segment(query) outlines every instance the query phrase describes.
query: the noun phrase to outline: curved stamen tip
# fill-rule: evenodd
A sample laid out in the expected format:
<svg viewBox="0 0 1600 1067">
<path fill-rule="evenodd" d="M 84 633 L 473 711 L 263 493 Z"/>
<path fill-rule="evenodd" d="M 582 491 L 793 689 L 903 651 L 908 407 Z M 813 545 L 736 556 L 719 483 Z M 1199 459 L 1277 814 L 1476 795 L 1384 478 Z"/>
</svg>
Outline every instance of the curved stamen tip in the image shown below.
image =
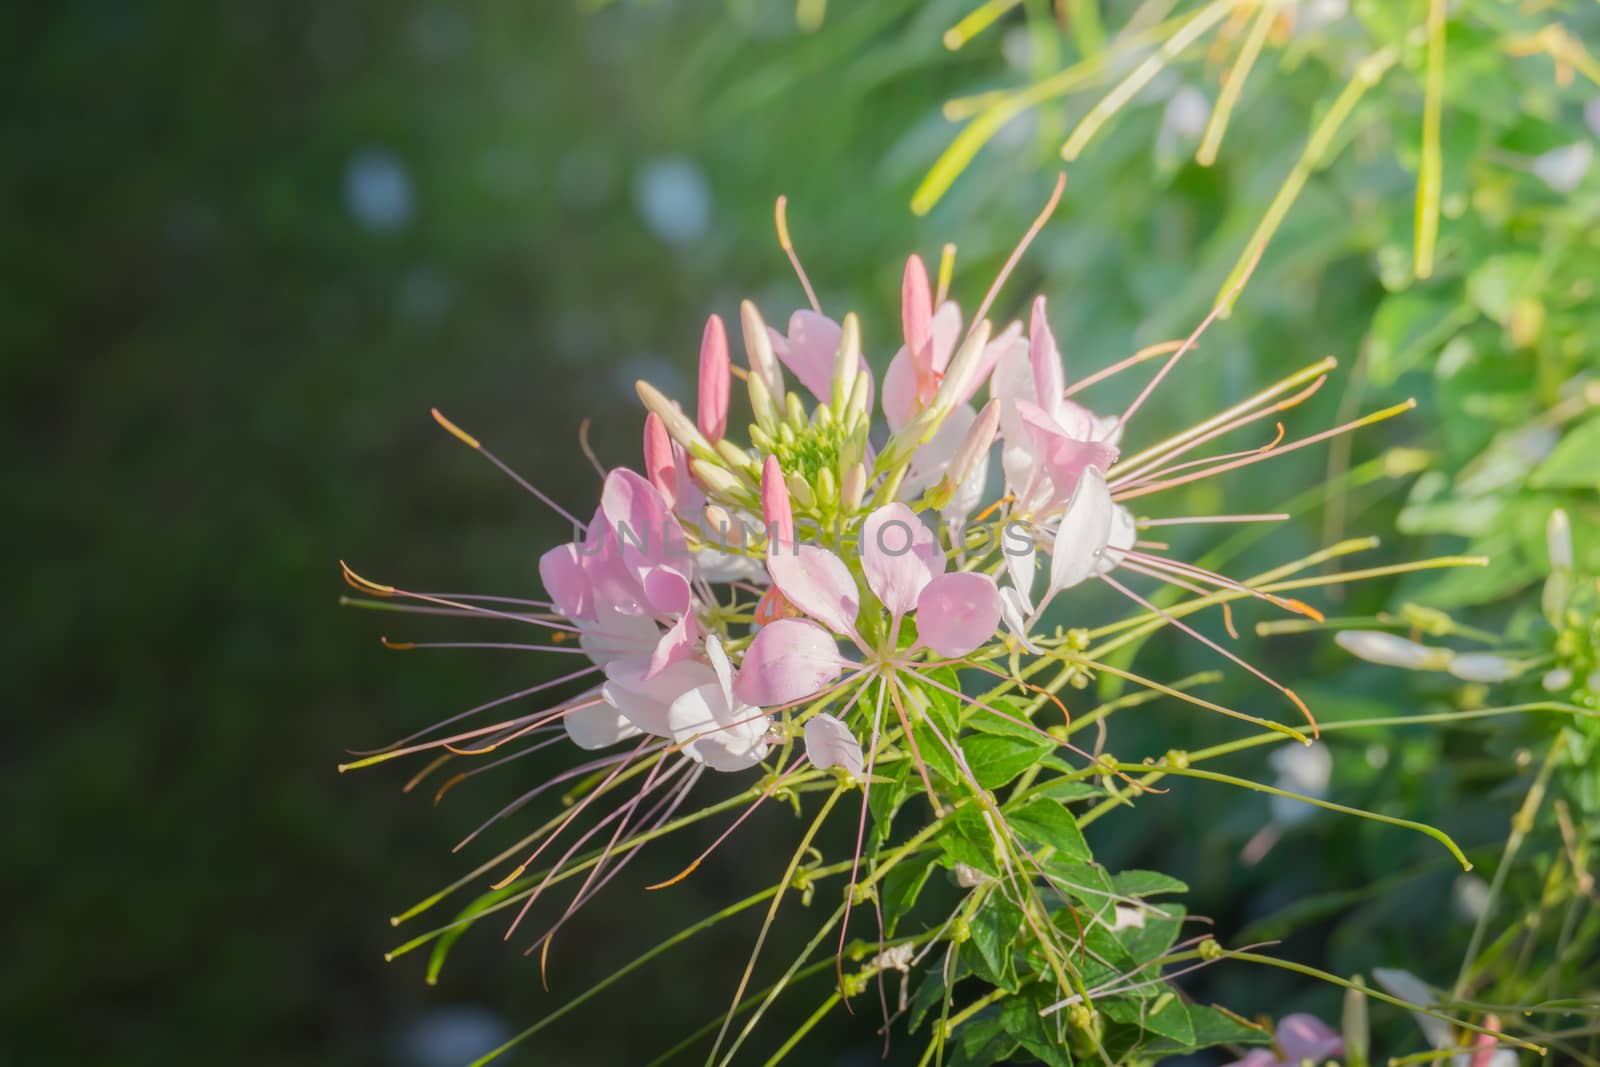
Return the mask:
<svg viewBox="0 0 1600 1067">
<path fill-rule="evenodd" d="M 447 791 L 467 778 L 468 774 L 463 772 L 455 775 L 440 786 L 436 792 L 432 803 L 437 806 L 443 798 Z"/>
<path fill-rule="evenodd" d="M 678 874 L 667 880 L 644 887 L 648 892 L 669 887 L 682 881 L 695 871 L 700 864 L 700 860 L 697 859 Z"/>
<path fill-rule="evenodd" d="M 775 222 L 780 248 L 786 252 L 793 248 L 786 220 L 787 195 L 780 194 L 777 198 L 775 204 Z"/>
<path fill-rule="evenodd" d="M 475 450 L 481 450 L 480 442 L 447 418 L 436 408 L 432 408 L 431 413 L 436 422 L 459 440 Z"/>
<path fill-rule="evenodd" d="M 510 885 L 520 877 L 526 869 L 526 863 L 514 869 L 503 879 L 497 882 L 491 883 L 491 889 L 498 891 Z M 515 929 L 507 931 L 505 938 L 509 939 Z"/>
<path fill-rule="evenodd" d="M 344 560 L 340 560 L 339 564 L 344 578 L 351 586 L 359 590 L 378 597 L 390 597 L 396 593 L 395 587 L 372 582 L 355 573 Z"/>
<path fill-rule="evenodd" d="M 392 641 L 385 636 L 380 636 L 380 643 L 386 648 L 392 650 L 401 651 L 414 650 L 417 646 L 411 642 L 402 642 Z"/>
<path fill-rule="evenodd" d="M 1290 610 L 1320 623 L 1325 622 L 1325 616 L 1321 611 L 1302 601 L 1294 598 L 1285 598 L 1284 603 Z"/>
<path fill-rule="evenodd" d="M 1312 729 L 1312 740 L 1301 739 L 1308 746 L 1313 740 L 1320 739 L 1320 729 L 1317 721 L 1305 703 L 1292 689 L 1284 688 L 1283 691 L 1301 712 Z"/>
</svg>

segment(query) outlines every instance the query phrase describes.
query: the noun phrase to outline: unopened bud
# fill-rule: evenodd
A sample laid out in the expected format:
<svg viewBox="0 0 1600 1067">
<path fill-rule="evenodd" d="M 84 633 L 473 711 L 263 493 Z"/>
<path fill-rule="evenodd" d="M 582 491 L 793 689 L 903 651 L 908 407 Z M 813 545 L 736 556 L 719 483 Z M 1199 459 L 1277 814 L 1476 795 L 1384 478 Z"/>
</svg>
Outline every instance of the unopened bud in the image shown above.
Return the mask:
<svg viewBox="0 0 1600 1067">
<path fill-rule="evenodd" d="M 768 392 L 775 402 L 781 401 L 784 391 L 782 371 L 774 352 L 765 322 L 753 302 L 746 300 L 741 303 L 741 325 L 752 377 L 760 377 Z"/>
<path fill-rule="evenodd" d="M 699 459 L 693 459 L 691 463 L 691 469 L 695 476 L 710 494 L 728 499 L 734 499 L 748 495 L 748 488 L 740 479 L 721 466 Z"/>
<path fill-rule="evenodd" d="M 683 412 L 677 403 L 668 398 L 648 382 L 641 380 L 636 383 L 636 392 L 647 409 L 659 417 L 670 437 L 697 454 L 708 454 L 712 452 L 710 444 Z"/>
<path fill-rule="evenodd" d="M 791 392 L 784 397 L 786 412 L 786 422 L 797 430 L 805 430 L 810 423 L 803 403 L 797 393 Z"/>
<path fill-rule="evenodd" d="M 1518 661 L 1497 655 L 1485 653 L 1456 654 L 1446 667 L 1450 674 L 1465 681 L 1484 683 L 1496 683 L 1506 681 L 1516 677 L 1522 673 L 1522 666 Z"/>
<path fill-rule="evenodd" d="M 765 429 L 770 429 L 777 421 L 777 410 L 772 394 L 761 375 L 752 373 L 748 376 L 747 384 L 752 410 L 758 424 Z"/>
<path fill-rule="evenodd" d="M 1547 521 L 1546 532 L 1547 551 L 1552 569 L 1571 570 L 1574 566 L 1574 556 L 1570 520 L 1565 510 L 1558 508 L 1551 512 Z"/>
<path fill-rule="evenodd" d="M 931 407 L 947 413 L 968 391 L 967 387 L 978 370 L 983 352 L 990 338 L 991 326 L 988 320 L 983 320 L 974 327 L 951 359 Z"/>
<path fill-rule="evenodd" d="M 831 406 L 837 411 L 843 411 L 859 367 L 861 358 L 860 327 L 858 318 L 853 311 L 845 315 L 841 325 L 839 344 L 836 352 L 833 373 L 831 395 Z"/>
<path fill-rule="evenodd" d="M 775 532 L 780 543 L 794 545 L 794 522 L 789 493 L 784 476 L 776 456 L 768 455 L 764 461 L 761 483 L 761 497 L 763 516 L 767 529 Z"/>
<path fill-rule="evenodd" d="M 753 470 L 755 466 L 754 460 L 748 452 L 728 440 L 724 439 L 716 443 L 715 450 L 719 457 L 727 463 L 732 470 Z"/>
<path fill-rule="evenodd" d="M 1355 657 L 1379 664 L 1413 670 L 1435 670 L 1445 668 L 1453 655 L 1447 650 L 1428 647 L 1387 632 L 1355 630 L 1337 632 L 1335 642 Z"/>
<path fill-rule="evenodd" d="M 992 399 L 980 412 L 949 464 L 946 476 L 952 486 L 960 486 L 987 457 L 998 430 L 1000 415 L 1000 405 L 998 399 Z"/>
<path fill-rule="evenodd" d="M 859 509 L 864 498 L 867 482 L 867 473 L 864 464 L 858 462 L 849 468 L 842 479 L 841 490 L 841 507 L 847 513 L 853 513 Z"/>
<path fill-rule="evenodd" d="M 673 446 L 664 423 L 656 413 L 649 412 L 644 425 L 643 453 L 646 478 L 666 499 L 670 505 L 676 501 L 677 475 Z"/>
<path fill-rule="evenodd" d="M 785 480 L 791 498 L 799 503 L 802 507 L 810 509 L 816 507 L 816 497 L 810 485 L 798 472 L 792 472 L 787 475 Z"/>
<path fill-rule="evenodd" d="M 706 438 L 713 443 L 721 441 L 726 431 L 731 385 L 731 369 L 725 328 L 719 316 L 713 315 L 708 319 L 703 336 L 700 354 L 698 392 L 698 426 Z"/>
</svg>

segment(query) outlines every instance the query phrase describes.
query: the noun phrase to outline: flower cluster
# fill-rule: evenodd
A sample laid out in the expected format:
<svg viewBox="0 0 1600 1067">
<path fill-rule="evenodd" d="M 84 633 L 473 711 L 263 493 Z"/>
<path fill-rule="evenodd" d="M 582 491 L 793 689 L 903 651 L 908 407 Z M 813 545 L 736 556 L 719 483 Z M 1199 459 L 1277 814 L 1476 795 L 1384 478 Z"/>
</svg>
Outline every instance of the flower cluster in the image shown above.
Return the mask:
<svg viewBox="0 0 1600 1067">
<path fill-rule="evenodd" d="M 1167 955 L 1118 964 L 1084 940 L 1095 927 L 1113 936 L 1177 926 L 1181 918 L 1099 873 L 1057 785 L 1124 778 L 1135 795 L 1144 788 L 1108 757 L 1073 746 L 1071 712 L 1059 694 L 1102 671 L 1305 742 L 1301 731 L 1211 703 L 1105 662 L 1085 629 L 1045 628 L 1075 588 L 1095 580 L 1128 600 L 1132 615 L 1095 633 L 1137 635 L 1170 625 L 1277 688 L 1316 726 L 1295 694 L 1184 620 L 1218 606 L 1231 633 L 1230 603 L 1246 596 L 1318 620 L 1315 609 L 1274 589 L 1287 570 L 1243 583 L 1177 559 L 1143 531 L 1184 522 L 1272 522 L 1284 515 L 1139 516 L 1136 500 L 1296 449 L 1404 409 L 1405 405 L 1284 445 L 1282 428 L 1265 446 L 1195 458 L 1209 443 L 1294 407 L 1320 388 L 1333 362 L 1316 363 L 1222 413 L 1130 453 L 1123 444 L 1132 419 L 1195 344 L 1211 316 L 1188 339 L 1154 346 L 1073 383 L 1039 296 L 1022 322 L 995 328 L 985 316 L 1005 276 L 996 280 L 972 321 L 947 297 L 951 260 L 942 261 L 937 288 L 917 255 L 903 268 L 900 343 L 876 381 L 854 313 L 834 320 L 816 305 L 794 313 L 781 333 L 748 301 L 739 310 L 745 360 L 736 366 L 723 320 L 712 315 L 702 336 L 694 413 L 641 381 L 645 417 L 641 468 L 604 471 L 598 507 L 539 562 L 544 599 L 415 593 L 345 575 L 367 594 L 422 602 L 422 610 L 534 625 L 555 635 L 551 643 L 510 645 L 580 658 L 577 671 L 453 716 L 446 724 L 562 686 L 581 690 L 534 712 L 443 736 L 407 738 L 348 767 L 427 750 L 438 757 L 414 780 L 457 758 L 498 753 L 491 766 L 566 739 L 595 756 L 531 790 L 485 824 L 493 824 L 560 783 L 574 782 L 567 810 L 450 888 L 456 889 L 529 851 L 446 931 L 520 902 L 517 924 L 552 885 L 584 879 L 538 946 L 623 869 L 645 843 L 727 807 L 679 815 L 704 772 L 765 772 L 737 802 L 749 804 L 723 837 L 769 797 L 823 791 L 828 797 L 794 862 L 841 796 L 860 790 L 855 856 L 805 878 L 848 873 L 836 961 L 841 996 L 890 966 L 905 972 L 937 944 L 954 953 L 978 922 L 1002 917 L 1004 953 L 968 965 L 998 983 L 1020 967 L 1040 975 L 1039 1025 L 1102 1041 L 1094 998 L 1148 994 Z M 938 857 L 967 895 L 963 909 L 914 945 L 888 942 L 896 915 L 878 897 L 892 868 Z M 851 908 L 870 899 L 878 919 L 877 954 L 848 981 L 842 967 Z M 1124 410 L 1103 414 L 1083 405 L 1083 390 L 1153 362 L 1159 367 Z M 890 845 L 895 811 L 920 792 L 935 820 L 912 840 Z M 735 383 L 748 394 L 748 433 L 736 435 Z M 445 428 L 504 468 L 478 441 L 438 415 Z M 792 865 L 770 907 L 800 877 Z M 1042 725 L 1051 707 L 1068 717 L 1059 727 Z M 566 850 L 528 873 L 561 840 Z M 1167 587 L 1140 594 L 1135 577 Z"/>
</svg>

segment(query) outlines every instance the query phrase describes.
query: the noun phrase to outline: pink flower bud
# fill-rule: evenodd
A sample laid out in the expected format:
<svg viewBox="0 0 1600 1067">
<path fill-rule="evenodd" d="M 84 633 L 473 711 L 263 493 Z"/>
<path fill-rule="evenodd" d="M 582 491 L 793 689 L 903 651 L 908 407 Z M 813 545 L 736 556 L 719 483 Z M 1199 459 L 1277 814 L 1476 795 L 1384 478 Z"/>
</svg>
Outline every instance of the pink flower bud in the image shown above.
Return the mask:
<svg viewBox="0 0 1600 1067">
<path fill-rule="evenodd" d="M 902 317 L 906 347 L 919 384 L 932 382 L 932 304 L 929 281 L 925 266 L 919 256 L 913 254 L 907 260 L 902 283 Z"/>
<path fill-rule="evenodd" d="M 708 318 L 702 340 L 699 369 L 698 426 L 707 439 L 714 444 L 722 439 L 726 431 L 730 392 L 730 361 L 727 338 L 723 322 L 717 314 Z"/>
<path fill-rule="evenodd" d="M 644 465 L 647 479 L 666 499 L 670 505 L 676 499 L 677 471 L 672 443 L 664 421 L 652 411 L 646 417 L 644 429 Z"/>
<path fill-rule="evenodd" d="M 1047 412 L 1055 413 L 1060 406 L 1065 387 L 1063 369 L 1058 349 L 1047 322 L 1045 298 L 1040 294 L 1033 304 L 1029 335 L 1030 359 L 1034 378 L 1036 403 Z"/>
<path fill-rule="evenodd" d="M 795 542 L 794 522 L 788 487 L 776 456 L 768 455 L 765 460 L 762 473 L 761 492 L 763 515 L 772 543 L 768 550 L 775 550 L 782 545 L 794 546 Z"/>
</svg>

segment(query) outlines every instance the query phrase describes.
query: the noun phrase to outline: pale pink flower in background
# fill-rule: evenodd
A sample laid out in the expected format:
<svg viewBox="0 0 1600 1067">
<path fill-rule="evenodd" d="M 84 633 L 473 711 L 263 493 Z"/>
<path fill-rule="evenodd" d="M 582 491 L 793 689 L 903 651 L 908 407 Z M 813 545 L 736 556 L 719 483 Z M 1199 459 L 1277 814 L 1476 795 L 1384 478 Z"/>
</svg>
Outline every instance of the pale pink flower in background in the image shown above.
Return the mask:
<svg viewBox="0 0 1600 1067">
<path fill-rule="evenodd" d="M 1282 1017 L 1274 1030 L 1274 1049 L 1254 1049 L 1242 1058 L 1232 1063 L 1228 1067 L 1298 1067 L 1307 1061 L 1318 1066 L 1345 1053 L 1343 1043 L 1338 1033 L 1320 1019 L 1306 1013 L 1296 1013 Z"/>
</svg>

